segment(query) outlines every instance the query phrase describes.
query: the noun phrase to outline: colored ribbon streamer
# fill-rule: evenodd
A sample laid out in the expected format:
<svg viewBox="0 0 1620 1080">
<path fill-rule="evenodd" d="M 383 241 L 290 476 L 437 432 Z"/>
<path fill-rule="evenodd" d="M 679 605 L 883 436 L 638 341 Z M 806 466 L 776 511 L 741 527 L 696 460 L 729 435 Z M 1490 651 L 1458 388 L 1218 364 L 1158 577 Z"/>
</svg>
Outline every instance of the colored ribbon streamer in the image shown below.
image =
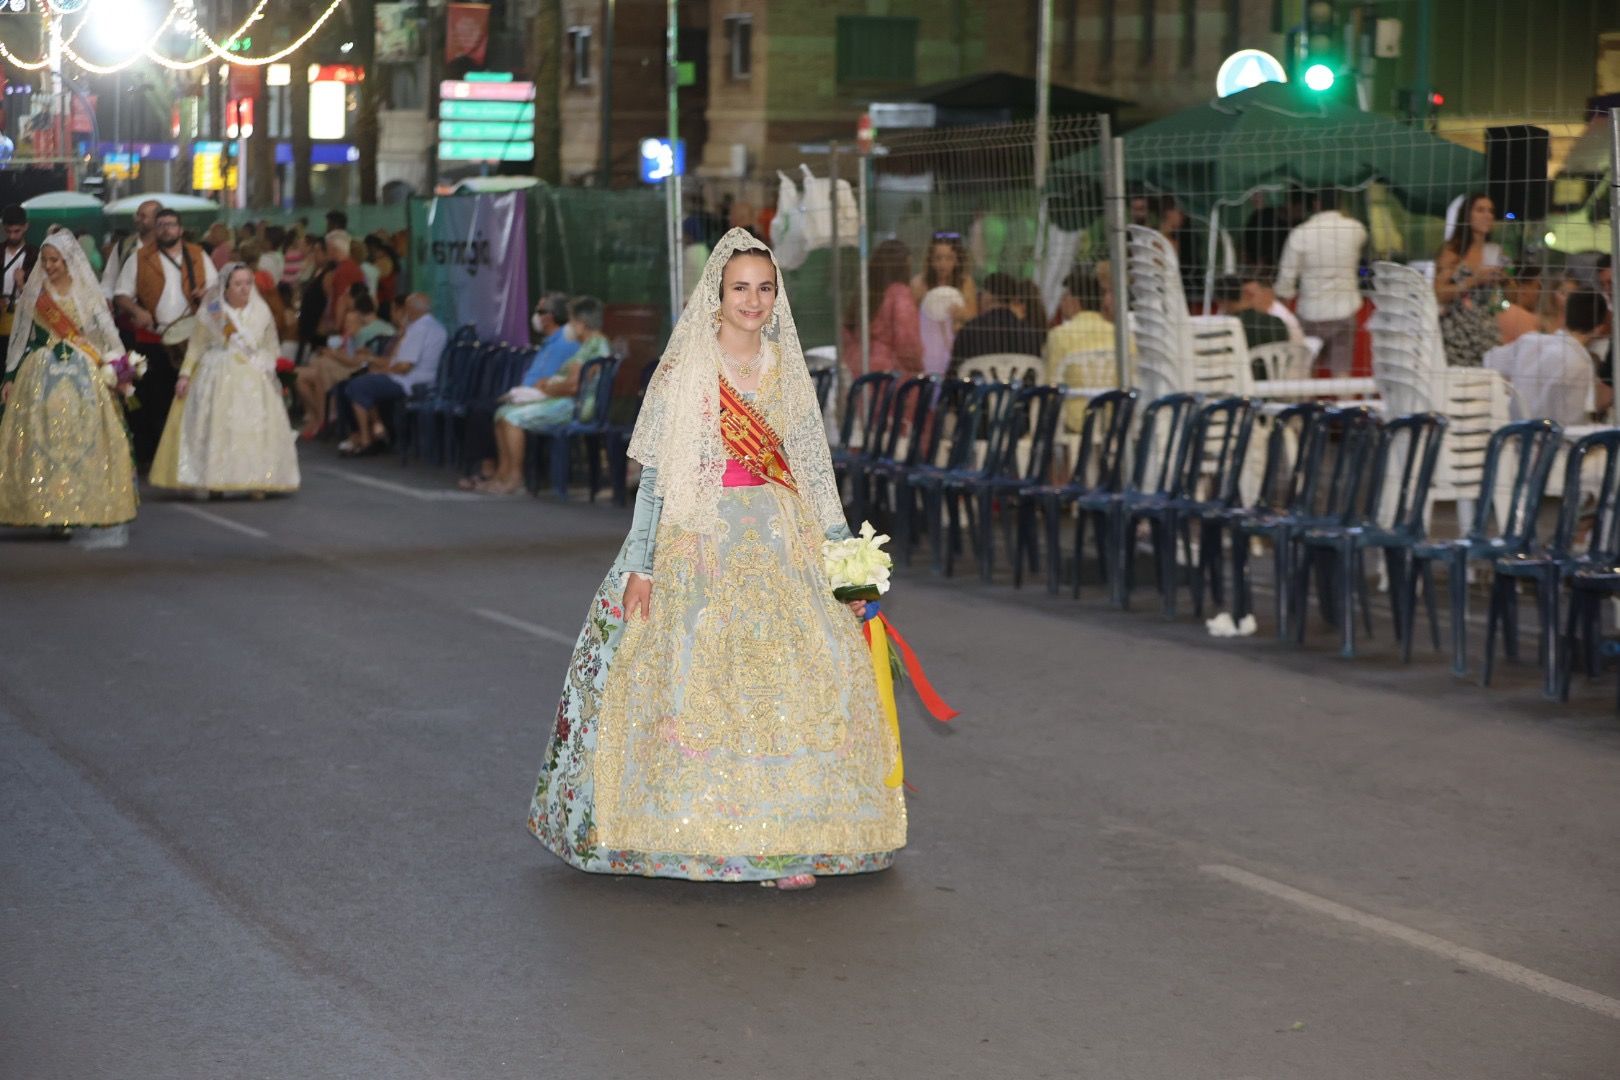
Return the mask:
<svg viewBox="0 0 1620 1080">
<path fill-rule="evenodd" d="M 943 700 L 928 679 L 916 654 L 883 613 L 878 602 L 868 601 L 863 629 L 869 648 L 879 698 L 887 727 L 895 749 L 895 763 L 885 780 L 887 786 L 896 787 L 904 783 L 903 762 L 897 710 L 889 653 L 891 642 L 898 649 L 909 676 L 929 714 L 938 722 L 948 722 L 960 714 Z"/>
<path fill-rule="evenodd" d="M 898 787 L 903 783 L 904 775 L 898 719 L 892 676 L 889 663 L 888 640 L 883 620 L 867 620 L 864 627 L 880 703 L 894 750 L 894 763 L 884 782 L 889 787 Z"/>
</svg>

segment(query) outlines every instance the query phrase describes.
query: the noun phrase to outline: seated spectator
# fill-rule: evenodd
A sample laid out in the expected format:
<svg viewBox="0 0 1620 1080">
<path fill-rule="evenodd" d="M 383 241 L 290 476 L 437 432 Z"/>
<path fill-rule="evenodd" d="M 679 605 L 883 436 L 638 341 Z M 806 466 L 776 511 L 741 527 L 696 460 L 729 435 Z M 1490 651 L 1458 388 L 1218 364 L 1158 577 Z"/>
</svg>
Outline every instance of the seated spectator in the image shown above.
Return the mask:
<svg viewBox="0 0 1620 1080">
<path fill-rule="evenodd" d="M 354 301 L 350 311 L 346 316 L 342 334 L 333 337 L 311 357 L 310 362 L 299 368 L 295 377 L 295 390 L 303 407 L 305 426 L 301 434 L 307 440 L 320 435 L 327 425 L 326 402 L 331 389 L 365 367 L 382 351 L 381 344 L 396 335 L 395 325 L 379 317 L 371 296 L 363 294 Z"/>
<path fill-rule="evenodd" d="M 1242 283 L 1242 301 L 1244 309 L 1263 313 L 1281 320 L 1287 328 L 1289 341 L 1296 345 L 1304 345 L 1306 339 L 1301 323 L 1293 311 L 1278 298 L 1271 282 L 1256 276 L 1248 276 Z"/>
<path fill-rule="evenodd" d="M 1496 316 L 1502 345 L 1510 344 L 1525 334 L 1542 330 L 1540 266 L 1528 265 L 1520 268 L 1509 284 L 1507 291 L 1509 302 Z"/>
<path fill-rule="evenodd" d="M 1612 402 L 1612 387 L 1597 380 L 1595 367 L 1587 347 L 1603 322 L 1602 304 L 1593 292 L 1576 292 L 1567 298 L 1564 329 L 1549 333 L 1538 330 L 1526 333 L 1510 344 L 1494 347 L 1485 353 L 1482 366 L 1500 372 L 1514 388 L 1524 418 L 1547 418 L 1567 426 L 1587 423 L 1592 412 L 1606 410 Z"/>
<path fill-rule="evenodd" d="M 952 346 L 950 373 L 954 375 L 963 361 L 991 354 L 1016 354 L 1039 358 L 1043 357 L 1047 335 L 1045 313 L 1033 284 L 1000 271 L 986 276 L 979 290 L 980 314 L 967 322 L 957 334 Z"/>
<path fill-rule="evenodd" d="M 890 238 L 878 244 L 871 256 L 869 270 L 868 308 L 871 317 L 868 371 L 893 371 L 903 378 L 923 372 L 923 347 L 920 330 L 918 305 L 911 288 L 909 251 L 901 241 Z M 859 325 L 860 305 L 851 301 L 845 306 L 846 324 L 842 329 L 842 352 L 853 377 L 862 374 Z"/>
<path fill-rule="evenodd" d="M 509 401 L 497 410 L 494 428 L 497 457 L 494 475 L 473 485 L 475 490 L 493 495 L 511 495 L 523 490 L 522 470 L 527 433 L 541 434 L 567 423 L 573 418 L 574 400 L 580 389 L 580 374 L 585 362 L 609 355 L 610 346 L 602 331 L 604 306 L 594 297 L 578 297 L 568 304 L 569 324 L 578 348 L 557 373 L 533 389 L 537 394 L 508 395 L 525 399 Z"/>
<path fill-rule="evenodd" d="M 367 237 L 365 241 L 369 263 L 377 269 L 377 279 L 374 294 L 379 313 L 385 318 L 389 317 L 398 288 L 397 263 L 393 251 L 384 235 L 375 233 Z"/>
<path fill-rule="evenodd" d="M 387 432 L 378 409 L 383 403 L 404 400 L 419 388 L 426 389 L 433 384 L 449 336 L 447 330 L 431 312 L 431 299 L 424 293 L 415 293 L 408 297 L 400 313 L 397 335 L 391 348 L 385 355 L 370 359 L 367 373 L 356 376 L 343 384 L 343 396 L 352 409 L 356 432 L 338 448 L 347 456 L 363 456 L 381 452 L 386 448 Z"/>
<path fill-rule="evenodd" d="M 1056 376 L 1058 364 L 1065 358 L 1081 352 L 1114 349 L 1116 328 L 1104 312 L 1104 292 L 1092 266 L 1076 266 L 1067 276 L 1059 305 L 1060 323 L 1049 331 L 1044 352 L 1049 378 Z"/>
<path fill-rule="evenodd" d="M 568 297 L 559 291 L 541 296 L 531 319 L 531 325 L 540 342 L 518 385 L 544 393 L 543 387 L 579 349 L 568 320 Z M 464 477 L 459 483 L 464 490 L 474 490 L 479 481 L 491 481 L 496 473 L 498 452 L 495 437 L 495 417 L 500 406 L 508 402 L 513 391 L 509 389 L 497 398 L 470 402 L 467 409 L 463 461 L 476 467 L 478 475 Z"/>
<path fill-rule="evenodd" d="M 1290 340 L 1289 328 L 1282 319 L 1265 311 L 1249 307 L 1243 292 L 1242 283 L 1235 278 L 1222 278 L 1216 284 L 1215 298 L 1222 314 L 1238 318 L 1242 325 L 1247 345 L 1251 348 Z"/>
</svg>

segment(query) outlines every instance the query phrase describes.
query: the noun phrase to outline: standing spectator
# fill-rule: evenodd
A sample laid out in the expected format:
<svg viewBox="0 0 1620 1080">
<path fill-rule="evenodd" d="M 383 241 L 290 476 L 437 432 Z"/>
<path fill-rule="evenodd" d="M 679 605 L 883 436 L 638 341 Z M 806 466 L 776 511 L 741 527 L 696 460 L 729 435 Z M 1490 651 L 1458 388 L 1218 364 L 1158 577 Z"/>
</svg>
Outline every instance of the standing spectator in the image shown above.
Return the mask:
<svg viewBox="0 0 1620 1080">
<path fill-rule="evenodd" d="M 1495 316 L 1502 345 L 1511 344 L 1525 334 L 1543 330 L 1543 317 L 1541 311 L 1541 266 L 1531 264 L 1518 268 L 1507 288 L 1508 304 Z"/>
<path fill-rule="evenodd" d="M 1437 257 L 1434 284 L 1435 295 L 1441 307 L 1440 326 L 1449 365 L 1475 368 L 1481 365 L 1484 353 L 1501 341 L 1493 310 L 1493 300 L 1503 278 L 1503 259 L 1500 245 L 1489 240 L 1496 221 L 1493 202 L 1486 194 L 1476 193 L 1467 198 L 1455 229 Z"/>
<path fill-rule="evenodd" d="M 330 269 L 325 279 L 327 306 L 322 327 L 324 333 L 335 333 L 339 331 L 351 302 L 351 289 L 356 285 L 365 285 L 366 279 L 359 263 L 353 258 L 354 246 L 348 233 L 341 230 L 333 230 L 326 235 L 324 246 Z"/>
<path fill-rule="evenodd" d="M 350 248 L 350 258 L 360 269 L 368 293 L 376 298 L 381 274 L 379 267 L 370 259 L 370 247 L 364 240 L 353 239 Z"/>
<path fill-rule="evenodd" d="M 305 245 L 304 265 L 300 271 L 298 311 L 298 331 L 301 355 L 321 346 L 328 336 L 322 329 L 325 322 L 328 304 L 326 280 L 330 270 L 330 265 L 324 254 L 324 242 L 310 239 Z"/>
<path fill-rule="evenodd" d="M 261 239 L 259 269 L 263 273 L 268 275 L 272 285 L 279 285 L 283 279 L 285 264 L 283 251 L 286 241 L 286 231 L 279 226 L 267 226 Z"/>
<path fill-rule="evenodd" d="M 348 218 L 346 212 L 339 209 L 331 209 L 326 212 L 325 219 L 325 233 L 330 233 L 334 231 L 348 231 Z"/>
<path fill-rule="evenodd" d="M 919 327 L 919 309 L 910 284 L 910 256 L 904 243 L 896 239 L 887 239 L 878 244 L 870 257 L 867 304 L 871 319 L 869 371 L 893 371 L 903 377 L 923 372 L 923 348 Z M 845 362 L 855 377 L 861 375 L 860 328 L 860 304 L 847 303 L 842 345 Z"/>
<path fill-rule="evenodd" d="M 964 325 L 953 342 L 950 368 L 952 375 L 964 360 L 990 354 L 1018 354 L 1043 359 L 1047 333 L 1044 315 L 1033 283 L 1016 278 L 1009 274 L 998 272 L 986 276 L 980 291 L 981 313 Z"/>
<path fill-rule="evenodd" d="M 282 249 L 283 268 L 281 282 L 296 287 L 302 283 L 308 263 L 309 249 L 310 244 L 305 233 L 301 229 L 295 228 L 285 234 Z"/>
<path fill-rule="evenodd" d="M 1353 368 L 1357 316 L 1362 304 L 1358 276 L 1360 258 L 1368 236 L 1364 224 L 1339 212 L 1337 190 L 1325 187 L 1316 195 L 1316 213 L 1291 230 L 1280 257 L 1276 294 L 1285 300 L 1297 297 L 1297 315 L 1304 333 L 1324 342 L 1316 364 L 1334 378 L 1348 376 Z"/>
<path fill-rule="evenodd" d="M 1612 387 L 1597 380 L 1588 346 L 1602 324 L 1602 306 L 1594 292 L 1573 293 L 1566 306 L 1566 328 L 1550 333 L 1534 331 L 1519 336 L 1513 343 L 1492 348 L 1485 353 L 1482 366 L 1499 372 L 1510 382 L 1521 405 L 1522 418 L 1548 418 L 1566 426 L 1587 423 L 1591 412 L 1607 410 L 1612 402 Z"/>
<path fill-rule="evenodd" d="M 929 372 L 940 373 L 948 368 L 954 336 L 962 325 L 978 313 L 977 291 L 968 264 L 968 255 L 960 234 L 941 230 L 931 236 L 924 268 L 911 282 L 912 293 L 921 310 L 919 325 L 923 352 L 923 368 Z"/>
<path fill-rule="evenodd" d="M 541 296 L 531 317 L 531 327 L 540 343 L 518 385 L 541 393 L 546 382 L 554 377 L 579 349 L 568 318 L 569 297 L 558 291 Z M 498 451 L 495 439 L 495 417 L 500 406 L 511 399 L 516 387 L 502 393 L 499 398 L 469 403 L 467 411 L 463 459 L 477 470 L 477 476 L 464 476 L 459 485 L 465 490 L 474 490 L 479 481 L 490 481 L 496 475 Z"/>
<path fill-rule="evenodd" d="M 104 294 L 111 303 L 116 293 L 116 287 L 123 264 L 141 246 L 150 240 L 154 232 L 157 212 L 162 208 L 158 200 L 148 199 L 139 204 L 134 215 L 135 232 L 122 238 L 108 250 L 101 281 Z"/>
<path fill-rule="evenodd" d="M 345 399 L 352 408 L 356 432 L 338 448 L 347 456 L 364 456 L 380 452 L 386 448 L 387 432 L 379 412 L 380 404 L 407 399 L 416 389 L 432 386 L 449 337 L 448 332 L 431 311 L 431 299 L 424 293 L 414 293 L 406 299 L 399 322 L 400 332 L 388 354 L 373 359 L 368 373 L 357 376 L 343 384 Z"/>
<path fill-rule="evenodd" d="M 370 263 L 377 268 L 377 281 L 373 293 L 379 313 L 386 318 L 391 314 L 393 304 L 397 296 L 398 280 L 397 262 L 394 253 L 385 236 L 377 233 L 367 237 L 366 244 Z"/>
<path fill-rule="evenodd" d="M 0 333 L 9 336 L 13 323 L 14 310 L 28 276 L 32 272 L 40 250 L 26 241 L 28 219 L 26 210 L 21 205 L 8 205 L 0 213 L 0 229 L 4 235 L 3 246 L 0 250 Z"/>
<path fill-rule="evenodd" d="M 1252 197 L 1252 210 L 1242 229 L 1242 253 L 1245 273 L 1270 278 L 1275 277 L 1287 236 L 1304 218 L 1304 196 L 1300 188 L 1290 187 L 1279 203 L 1269 203 L 1267 194 L 1259 191 Z"/>
</svg>

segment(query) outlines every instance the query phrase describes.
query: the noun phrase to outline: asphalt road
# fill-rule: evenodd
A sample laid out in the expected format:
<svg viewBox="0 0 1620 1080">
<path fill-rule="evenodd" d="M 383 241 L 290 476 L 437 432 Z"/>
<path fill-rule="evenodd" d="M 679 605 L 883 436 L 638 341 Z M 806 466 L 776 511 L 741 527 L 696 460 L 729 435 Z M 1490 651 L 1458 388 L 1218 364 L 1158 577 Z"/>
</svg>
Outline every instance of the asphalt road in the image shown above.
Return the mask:
<svg viewBox="0 0 1620 1080">
<path fill-rule="evenodd" d="M 592 877 L 567 868 L 526 835 L 522 821 L 574 633 L 629 518 L 610 506 L 460 496 L 439 472 L 378 461 L 342 465 L 324 447 L 305 452 L 306 490 L 288 501 L 144 504 L 128 549 L 100 553 L 13 535 L 0 543 L 0 1076 L 12 1080 L 191 1078 L 1096 1078 L 1110 1080 L 1608 1080 L 1620 1074 L 1620 734 L 1610 675 L 1565 708 L 1542 704 L 1530 668 L 1511 668 L 1491 690 L 1453 679 L 1439 657 L 1399 667 L 1383 624 L 1365 659 L 1342 663 L 1324 634 L 1302 651 L 1261 638 L 1217 642 L 1195 625 L 1010 588 L 903 573 L 887 607 L 963 716 L 945 733 L 905 717 L 912 841 L 893 871 L 784 895 L 755 887 Z"/>
</svg>

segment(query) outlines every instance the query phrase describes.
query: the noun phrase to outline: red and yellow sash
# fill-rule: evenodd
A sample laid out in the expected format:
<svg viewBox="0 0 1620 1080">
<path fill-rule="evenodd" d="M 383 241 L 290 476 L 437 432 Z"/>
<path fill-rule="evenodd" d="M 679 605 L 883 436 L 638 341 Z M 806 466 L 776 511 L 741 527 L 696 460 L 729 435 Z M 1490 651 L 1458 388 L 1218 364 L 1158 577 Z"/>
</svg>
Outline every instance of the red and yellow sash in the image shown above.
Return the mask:
<svg viewBox="0 0 1620 1080">
<path fill-rule="evenodd" d="M 48 290 L 41 289 L 35 305 L 34 319 L 52 334 L 86 354 L 98 367 L 103 361 L 101 353 L 84 338 L 79 328 L 67 313 L 55 301 Z"/>
<path fill-rule="evenodd" d="M 764 419 L 725 379 L 719 381 L 721 406 L 720 428 L 722 439 L 730 456 L 754 474 L 797 494 L 797 487 L 787 460 L 782 451 L 782 440 Z"/>
</svg>

